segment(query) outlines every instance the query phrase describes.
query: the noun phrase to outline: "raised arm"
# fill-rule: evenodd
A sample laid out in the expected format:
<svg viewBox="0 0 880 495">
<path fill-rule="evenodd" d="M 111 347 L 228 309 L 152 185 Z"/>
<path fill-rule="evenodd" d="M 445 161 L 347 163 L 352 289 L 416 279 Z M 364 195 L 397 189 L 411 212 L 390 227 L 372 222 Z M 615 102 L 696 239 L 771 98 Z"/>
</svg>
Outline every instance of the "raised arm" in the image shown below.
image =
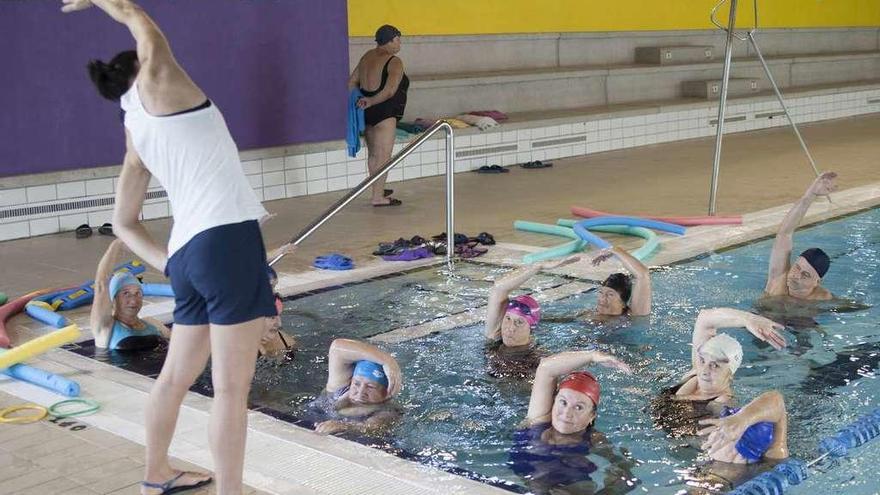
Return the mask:
<svg viewBox="0 0 880 495">
<path fill-rule="evenodd" d="M 325 389 L 331 393 L 350 383 L 353 373 L 354 363 L 361 360 L 366 360 L 374 362 L 382 366 L 388 379 L 388 397 L 395 396 L 402 386 L 402 374 L 398 364 L 394 357 L 372 345 L 359 341 L 348 339 L 335 339 L 330 347 L 328 361 L 328 379 Z"/>
<path fill-rule="evenodd" d="M 623 371 L 627 373 L 631 373 L 630 367 L 613 356 L 599 351 L 569 351 L 542 358 L 535 374 L 526 421 L 529 425 L 547 422 L 551 411 L 559 377 L 581 368 L 594 364 L 598 364 Z"/>
<path fill-rule="evenodd" d="M 770 344 L 776 349 L 780 349 L 786 345 L 785 339 L 779 332 L 785 327 L 764 317 L 747 312 L 731 308 L 714 308 L 701 310 L 697 317 L 692 338 L 692 362 L 695 369 L 697 362 L 697 352 L 702 345 L 717 334 L 717 330 L 721 328 L 745 328 L 757 338 Z"/>
<path fill-rule="evenodd" d="M 644 316 L 650 314 L 652 305 L 652 288 L 649 269 L 637 259 L 625 250 L 617 247 L 613 247 L 596 256 L 593 263 L 596 265 L 609 258 L 609 255 L 614 255 L 631 275 L 633 282 L 633 289 L 629 306 L 631 314 L 635 316 Z"/>
<path fill-rule="evenodd" d="M 95 339 L 103 341 L 107 337 L 112 326 L 113 302 L 109 299 L 108 286 L 109 279 L 112 275 L 114 267 L 124 246 L 122 240 L 116 239 L 110 245 L 98 264 L 95 276 L 94 291 L 94 296 L 90 314 L 90 326 Z"/>
<path fill-rule="evenodd" d="M 167 250 L 155 241 L 140 221 L 140 215 L 144 200 L 151 176 L 133 147 L 130 135 L 126 129 L 126 137 L 127 147 L 122 170 L 117 186 L 113 219 L 114 233 L 139 257 L 163 274 L 167 263 Z"/>
<path fill-rule="evenodd" d="M 765 291 L 768 295 L 787 295 L 787 288 L 785 278 L 790 267 L 790 261 L 793 242 L 793 234 L 802 221 L 811 204 L 817 196 L 830 194 L 836 187 L 834 181 L 838 175 L 833 172 L 823 172 L 811 185 L 800 199 L 794 205 L 783 220 L 778 231 L 772 248 Z"/>
<path fill-rule="evenodd" d="M 403 64 L 399 57 L 392 56 L 388 68 L 388 77 L 385 85 L 382 91 L 371 97 L 365 97 L 361 99 L 365 108 L 379 104 L 391 98 L 396 93 L 404 74 Z"/>
<path fill-rule="evenodd" d="M 708 426 L 700 431 L 700 435 L 709 435 L 703 447 L 713 459 L 721 461 L 742 463 L 747 462 L 736 450 L 735 446 L 746 430 L 753 425 L 760 422 L 768 422 L 774 424 L 773 439 L 768 449 L 762 456 L 772 459 L 786 459 L 789 455 L 787 444 L 787 414 L 783 396 L 776 390 L 766 392 L 757 397 L 735 414 L 723 418 L 702 420 L 700 424 Z"/>
<path fill-rule="evenodd" d="M 140 6 L 128 0 L 62 0 L 63 4 L 62 11 L 67 13 L 85 9 L 95 5 L 116 21 L 126 26 L 136 41 L 138 60 L 142 68 L 151 68 L 160 66 L 156 61 L 173 60 L 170 47 L 166 38 L 155 23 Z"/>
<path fill-rule="evenodd" d="M 497 280 L 490 292 L 487 307 L 487 313 L 484 334 L 487 340 L 496 340 L 500 338 L 500 332 L 501 322 L 508 304 L 510 293 L 517 289 L 540 271 L 554 269 L 579 261 L 581 257 L 573 256 L 556 263 L 540 263 L 518 269 Z"/>
</svg>

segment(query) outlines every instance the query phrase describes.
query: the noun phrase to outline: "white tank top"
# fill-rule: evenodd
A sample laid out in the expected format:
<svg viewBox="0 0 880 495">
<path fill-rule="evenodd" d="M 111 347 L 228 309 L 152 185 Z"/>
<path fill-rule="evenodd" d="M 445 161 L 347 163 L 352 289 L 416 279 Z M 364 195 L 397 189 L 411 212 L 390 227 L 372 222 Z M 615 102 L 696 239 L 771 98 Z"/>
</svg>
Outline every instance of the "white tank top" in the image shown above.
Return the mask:
<svg viewBox="0 0 880 495">
<path fill-rule="evenodd" d="M 174 223 L 168 245 L 169 258 L 199 232 L 218 226 L 259 219 L 267 214 L 244 174 L 239 158 L 238 149 L 231 136 L 221 113 L 213 103 L 206 108 L 178 115 L 159 117 L 151 115 L 144 109 L 136 83 L 121 97 L 121 106 L 125 113 L 124 124 L 131 134 L 134 147 L 146 167 L 168 193 Z"/>
</svg>

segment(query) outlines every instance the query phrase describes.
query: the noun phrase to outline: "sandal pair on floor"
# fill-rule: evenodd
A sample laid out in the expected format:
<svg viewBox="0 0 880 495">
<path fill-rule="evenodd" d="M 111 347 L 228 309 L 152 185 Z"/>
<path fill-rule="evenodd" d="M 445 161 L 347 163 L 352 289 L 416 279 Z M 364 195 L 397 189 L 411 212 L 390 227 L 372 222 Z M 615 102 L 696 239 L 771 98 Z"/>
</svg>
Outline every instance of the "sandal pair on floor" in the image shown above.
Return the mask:
<svg viewBox="0 0 880 495">
<path fill-rule="evenodd" d="M 75 229 L 76 237 L 77 239 L 81 239 L 89 237 L 94 233 L 92 227 L 87 224 L 83 224 Z M 105 235 L 112 236 L 114 235 L 111 223 L 104 223 L 102 226 L 98 227 L 98 231 L 101 235 Z"/>
</svg>

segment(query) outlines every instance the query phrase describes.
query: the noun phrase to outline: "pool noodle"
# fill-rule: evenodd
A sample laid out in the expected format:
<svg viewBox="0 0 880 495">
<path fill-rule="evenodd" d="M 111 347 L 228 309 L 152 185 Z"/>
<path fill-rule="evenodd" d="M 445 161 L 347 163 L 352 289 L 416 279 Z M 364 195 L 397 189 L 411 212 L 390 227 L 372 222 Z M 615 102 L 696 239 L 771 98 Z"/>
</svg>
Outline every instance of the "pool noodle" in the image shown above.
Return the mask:
<svg viewBox="0 0 880 495">
<path fill-rule="evenodd" d="M 33 318 L 56 328 L 61 328 L 69 325 L 67 320 L 64 316 L 46 308 L 51 306 L 41 301 L 31 301 L 24 308 L 26 313 Z"/>
<path fill-rule="evenodd" d="M 589 229 L 594 231 L 639 237 L 643 238 L 646 242 L 639 248 L 629 253 L 638 260 L 642 261 L 649 257 L 658 247 L 660 241 L 658 236 L 652 231 L 643 227 L 622 226 L 614 225 L 593 226 Z M 557 225 L 571 227 L 579 220 L 558 219 Z"/>
<path fill-rule="evenodd" d="M 144 297 L 146 296 L 174 297 L 174 293 L 172 287 L 168 284 L 144 283 L 142 287 Z"/>
<path fill-rule="evenodd" d="M 570 227 L 575 224 L 578 220 L 558 220 L 558 226 L 518 220 L 513 225 L 518 230 L 567 237 L 575 240 L 534 253 L 529 253 L 522 258 L 524 263 L 531 263 L 564 256 L 579 251 L 584 247 L 584 243 Z M 649 256 L 659 245 L 659 240 L 653 232 L 647 229 L 640 227 L 609 225 L 595 226 L 593 230 L 612 233 L 642 237 L 646 240 L 645 244 L 630 253 L 638 259 L 642 260 Z"/>
<path fill-rule="evenodd" d="M 58 291 L 59 289 L 55 288 L 53 289 L 44 289 L 32 292 L 11 301 L 0 307 L 0 347 L 8 348 L 10 344 L 6 327 L 6 322 L 15 315 L 21 312 L 28 303 L 33 299 L 41 295 Z"/>
<path fill-rule="evenodd" d="M 5 374 L 13 378 L 45 388 L 69 397 L 76 397 L 80 395 L 80 387 L 78 383 L 62 376 L 48 372 L 44 370 L 23 364 L 15 364 L 1 371 Z M 0 355 L 4 354 L 4 350 L 0 350 Z"/>
<path fill-rule="evenodd" d="M 0 355 L 0 368 L 5 368 L 17 364 L 49 350 L 74 341 L 80 336 L 80 331 L 76 323 L 68 326 L 24 343 L 6 351 Z"/>
<path fill-rule="evenodd" d="M 633 215 L 642 218 L 656 220 L 684 226 L 713 225 L 738 225 L 742 224 L 742 216 L 679 216 L 661 217 L 641 215 Z M 575 206 L 570 206 L 571 213 L 580 217 L 589 218 L 611 216 L 620 216 L 597 210 Z"/>
</svg>

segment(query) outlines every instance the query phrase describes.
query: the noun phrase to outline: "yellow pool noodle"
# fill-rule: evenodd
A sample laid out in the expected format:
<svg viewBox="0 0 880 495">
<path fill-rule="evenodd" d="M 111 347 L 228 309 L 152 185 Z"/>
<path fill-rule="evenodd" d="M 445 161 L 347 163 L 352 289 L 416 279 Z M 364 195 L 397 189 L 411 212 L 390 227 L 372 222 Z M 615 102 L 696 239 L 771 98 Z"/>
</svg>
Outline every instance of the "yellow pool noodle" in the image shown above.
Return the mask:
<svg viewBox="0 0 880 495">
<path fill-rule="evenodd" d="M 6 368 L 24 361 L 49 350 L 74 341 L 80 337 L 80 330 L 77 324 L 73 324 L 68 326 L 14 347 L 0 354 L 0 369 Z"/>
</svg>

